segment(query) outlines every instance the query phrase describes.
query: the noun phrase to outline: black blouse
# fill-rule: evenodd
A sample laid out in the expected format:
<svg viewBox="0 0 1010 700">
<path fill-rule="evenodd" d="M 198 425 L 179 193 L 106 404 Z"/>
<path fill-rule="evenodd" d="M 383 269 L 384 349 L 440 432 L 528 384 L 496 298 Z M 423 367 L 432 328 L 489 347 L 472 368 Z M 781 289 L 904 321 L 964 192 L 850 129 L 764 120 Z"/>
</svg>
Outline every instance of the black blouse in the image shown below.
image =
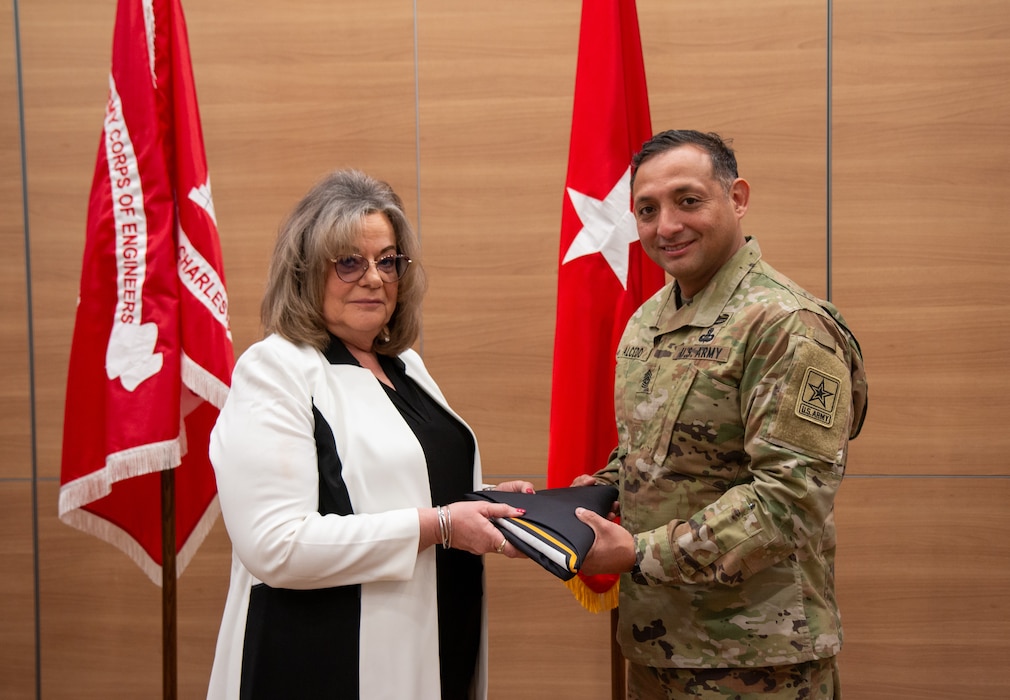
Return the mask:
<svg viewBox="0 0 1010 700">
<path fill-rule="evenodd" d="M 470 431 L 406 375 L 404 365 L 398 358 L 379 355 L 379 363 L 395 388 L 382 385 L 390 399 L 415 435 L 423 449 L 427 463 L 432 505 L 444 505 L 461 500 L 464 494 L 473 490 L 473 467 L 476 447 Z M 445 549 L 436 544 L 436 569 L 441 683 L 443 700 L 467 700 L 474 680 L 481 640 L 483 585 L 483 565 L 480 557 L 458 549 Z M 333 338 L 326 354 L 331 363 L 359 365 L 340 340 Z"/>
<path fill-rule="evenodd" d="M 260 582 L 251 589 L 244 641 L 240 700 L 273 700 L 278 697 L 321 698 L 358 698 L 358 644 L 360 625 L 360 584 L 321 589 L 297 590 L 274 588 Z M 436 546 L 436 570 L 441 686 L 443 700 L 468 700 L 474 682 L 481 638 L 482 588 L 483 568 L 481 558 L 463 551 Z M 399 359 L 380 356 L 379 362 L 396 389 L 381 385 L 422 446 L 427 463 L 432 505 L 453 503 L 473 488 L 474 441 L 468 429 L 406 376 L 404 365 Z M 330 426 L 313 405 L 319 477 L 319 513 L 349 515 L 355 512 L 342 477 L 342 467 Z M 333 336 L 324 354 L 332 364 L 360 365 L 342 343 Z"/>
</svg>

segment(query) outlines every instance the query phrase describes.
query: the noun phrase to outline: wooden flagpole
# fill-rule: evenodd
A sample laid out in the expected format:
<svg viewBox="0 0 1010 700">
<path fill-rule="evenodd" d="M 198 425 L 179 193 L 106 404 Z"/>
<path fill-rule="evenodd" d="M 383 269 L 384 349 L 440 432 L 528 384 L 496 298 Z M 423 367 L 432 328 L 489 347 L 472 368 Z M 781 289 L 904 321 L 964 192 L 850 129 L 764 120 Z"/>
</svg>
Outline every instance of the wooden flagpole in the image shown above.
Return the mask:
<svg viewBox="0 0 1010 700">
<path fill-rule="evenodd" d="M 161 471 L 162 542 L 162 613 L 163 635 L 163 700 L 175 700 L 177 696 L 177 673 L 176 582 L 176 541 L 174 468 Z"/>
<path fill-rule="evenodd" d="M 625 661 L 617 640 L 617 636 L 619 613 L 619 609 L 615 607 L 611 611 L 611 669 L 612 691 L 612 700 L 625 700 L 626 696 L 626 666 Z"/>
</svg>

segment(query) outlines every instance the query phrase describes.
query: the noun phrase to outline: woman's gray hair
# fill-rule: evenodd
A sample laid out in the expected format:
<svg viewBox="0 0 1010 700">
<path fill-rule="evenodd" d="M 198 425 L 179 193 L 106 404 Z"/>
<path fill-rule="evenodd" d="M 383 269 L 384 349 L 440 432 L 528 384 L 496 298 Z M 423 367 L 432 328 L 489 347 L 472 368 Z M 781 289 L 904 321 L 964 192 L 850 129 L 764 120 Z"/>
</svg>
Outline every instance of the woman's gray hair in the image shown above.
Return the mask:
<svg viewBox="0 0 1010 700">
<path fill-rule="evenodd" d="M 419 260 L 419 244 L 403 209 L 402 201 L 389 185 L 356 170 L 338 170 L 327 175 L 313 187 L 295 207 L 280 230 L 269 268 L 266 289 L 261 308 L 261 320 L 266 334 L 275 333 L 295 343 L 307 344 L 323 351 L 329 343 L 329 335 L 323 319 L 323 303 L 327 276 L 332 259 L 353 252 L 365 217 L 375 213 L 382 213 L 392 226 L 397 251 L 413 260 L 399 283 L 395 310 L 387 326 L 376 340 L 374 351 L 392 356 L 409 348 L 418 337 L 421 327 L 421 303 L 426 287 L 426 277 Z"/>
</svg>

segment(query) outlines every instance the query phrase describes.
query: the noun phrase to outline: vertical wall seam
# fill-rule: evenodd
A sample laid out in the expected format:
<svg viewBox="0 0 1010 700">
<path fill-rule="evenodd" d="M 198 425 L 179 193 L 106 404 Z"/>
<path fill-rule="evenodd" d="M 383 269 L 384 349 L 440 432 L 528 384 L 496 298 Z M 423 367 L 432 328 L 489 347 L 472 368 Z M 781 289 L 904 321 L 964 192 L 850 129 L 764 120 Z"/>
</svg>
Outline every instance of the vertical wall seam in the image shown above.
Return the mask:
<svg viewBox="0 0 1010 700">
<path fill-rule="evenodd" d="M 34 349 L 33 306 L 28 195 L 26 139 L 22 61 L 18 0 L 13 0 L 13 25 L 15 56 L 20 148 L 25 272 L 28 357 L 29 409 L 31 451 L 31 501 L 33 570 L 34 644 L 35 687 L 37 698 L 41 698 L 40 588 L 38 505 L 38 471 Z"/>
<path fill-rule="evenodd" d="M 420 111 L 419 88 L 419 48 L 418 15 L 417 0 L 413 0 L 413 44 L 414 78 L 415 124 L 415 165 L 416 187 L 416 234 L 420 245 L 422 241 L 421 194 L 421 163 L 420 140 Z M 421 329 L 419 335 L 419 352 L 423 359 L 424 353 L 424 346 L 425 326 L 422 315 Z"/>
<path fill-rule="evenodd" d="M 832 179 L 833 161 L 832 142 L 833 134 L 832 130 L 833 66 L 833 0 L 827 0 L 826 51 L 826 300 L 832 301 L 832 275 L 833 271 L 832 244 L 832 195 L 833 183 Z"/>
</svg>

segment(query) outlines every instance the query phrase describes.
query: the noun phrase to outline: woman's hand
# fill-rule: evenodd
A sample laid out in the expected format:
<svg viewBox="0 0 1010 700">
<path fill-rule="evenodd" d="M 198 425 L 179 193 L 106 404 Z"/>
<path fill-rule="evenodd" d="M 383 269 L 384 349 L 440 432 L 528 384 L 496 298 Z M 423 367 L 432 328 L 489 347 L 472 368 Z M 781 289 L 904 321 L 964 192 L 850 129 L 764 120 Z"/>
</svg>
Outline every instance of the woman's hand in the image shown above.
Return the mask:
<svg viewBox="0 0 1010 700">
<path fill-rule="evenodd" d="M 460 501 L 446 506 L 450 512 L 452 534 L 450 546 L 475 554 L 500 553 L 512 558 L 524 556 L 509 543 L 495 526 L 490 522 L 490 518 L 505 518 L 522 516 L 527 511 L 509 505 L 478 501 Z"/>
<path fill-rule="evenodd" d="M 508 505 L 481 501 L 458 501 L 442 507 L 446 530 L 450 531 L 449 546 L 475 554 L 500 553 L 512 558 L 526 557 L 511 545 L 491 522 L 490 518 L 502 518 L 519 517 L 525 514 L 525 510 Z M 418 509 L 421 531 L 419 543 L 419 551 L 433 545 L 440 546 L 442 542 L 441 529 L 436 508 Z"/>
</svg>

